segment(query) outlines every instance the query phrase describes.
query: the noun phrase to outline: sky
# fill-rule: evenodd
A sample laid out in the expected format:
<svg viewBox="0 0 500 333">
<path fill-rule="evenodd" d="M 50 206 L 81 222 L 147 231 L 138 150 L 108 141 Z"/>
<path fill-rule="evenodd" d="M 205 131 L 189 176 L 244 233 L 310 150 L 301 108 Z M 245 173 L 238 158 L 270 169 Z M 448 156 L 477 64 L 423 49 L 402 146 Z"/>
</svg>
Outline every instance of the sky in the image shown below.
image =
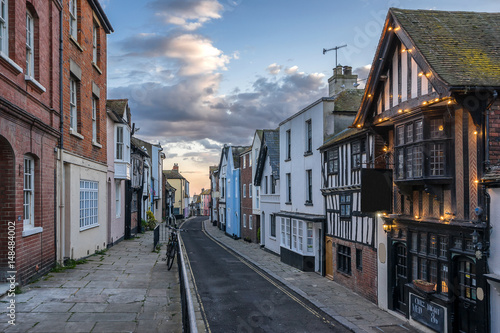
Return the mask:
<svg viewBox="0 0 500 333">
<path fill-rule="evenodd" d="M 160 143 L 166 156 L 164 170 L 171 169 L 176 162 L 181 173 L 190 183 L 190 195 L 200 194 L 202 188 L 210 188 L 209 166 L 218 165 L 223 144 L 250 146 L 256 129 L 274 129 L 284 120 L 318 99 L 328 95 L 327 80 L 332 76 L 335 65 L 335 51 L 323 53 L 323 49 L 346 45 L 338 50 L 337 64 L 352 66 L 354 72 L 362 80 L 367 78 L 373 58 L 389 8 L 449 10 L 489 12 L 500 12 L 499 0 L 388 0 L 142 0 L 99 0 L 114 30 L 108 37 L 108 99 L 128 98 L 133 121 L 139 130 L 135 136 L 153 143 Z"/>
</svg>

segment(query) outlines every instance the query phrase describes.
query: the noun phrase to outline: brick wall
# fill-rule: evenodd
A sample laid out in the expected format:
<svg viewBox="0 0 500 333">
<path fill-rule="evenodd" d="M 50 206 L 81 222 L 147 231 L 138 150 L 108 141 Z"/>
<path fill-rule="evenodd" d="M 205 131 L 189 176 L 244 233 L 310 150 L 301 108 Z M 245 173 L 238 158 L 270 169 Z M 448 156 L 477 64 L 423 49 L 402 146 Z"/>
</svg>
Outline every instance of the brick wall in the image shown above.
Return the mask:
<svg viewBox="0 0 500 333">
<path fill-rule="evenodd" d="M 5 269 L 8 252 L 7 246 L 9 222 L 15 222 L 15 254 L 17 275 L 16 281 L 22 284 L 51 269 L 55 261 L 55 244 L 54 240 L 55 220 L 55 178 L 56 154 L 54 150 L 58 146 L 59 131 L 59 13 L 61 8 L 58 1 L 9 1 L 9 58 L 14 64 L 0 59 L 0 155 L 0 167 L 2 171 L 0 178 L 0 261 L 0 269 Z M 44 231 L 23 237 L 23 188 L 24 182 L 23 167 L 25 154 L 33 157 L 35 162 L 34 179 L 34 226 L 43 228 Z M 34 82 L 25 79 L 26 67 L 26 13 L 28 9 L 34 19 Z"/>
<path fill-rule="evenodd" d="M 99 59 L 97 64 L 93 65 L 93 30 L 94 22 L 100 24 L 87 0 L 79 0 L 78 21 L 78 36 L 76 40 L 70 37 L 69 22 L 70 17 L 68 5 L 63 6 L 63 18 L 64 68 L 63 95 L 64 105 L 63 110 L 64 132 L 64 149 L 101 163 L 107 163 L 106 98 L 106 80 L 107 66 L 106 62 L 107 46 L 107 35 L 102 25 L 98 30 L 98 39 Z M 70 78 L 72 73 L 70 69 L 71 59 L 81 70 L 81 77 L 78 83 L 77 105 L 78 113 L 78 132 L 83 138 L 70 134 Z M 99 88 L 97 120 L 98 126 L 98 142 L 101 147 L 92 144 L 92 109 L 93 83 Z"/>
<path fill-rule="evenodd" d="M 377 269 L 377 254 L 376 250 L 370 247 L 334 238 L 333 239 L 335 245 L 333 253 L 333 280 L 341 284 L 359 294 L 377 305 L 377 280 L 378 276 Z M 351 248 L 351 273 L 350 275 L 337 270 L 338 266 L 337 259 L 337 251 L 339 245 L 347 246 Z M 361 250 L 362 261 L 361 262 L 361 269 L 358 269 L 356 263 L 356 257 L 357 253 L 356 249 Z"/>
<path fill-rule="evenodd" d="M 253 183 L 252 178 L 252 167 L 249 167 L 249 156 L 251 156 L 247 153 L 240 156 L 241 180 L 240 188 L 241 208 L 241 236 L 243 239 L 248 238 L 252 240 L 252 242 L 256 242 L 255 231 L 255 216 L 252 215 L 252 198 L 249 197 L 249 185 Z M 250 216 L 253 216 L 254 228 L 252 229 L 249 228 L 249 220 Z M 246 214 L 246 226 L 244 228 L 243 219 Z M 244 188 L 243 184 L 245 184 L 246 193 L 242 193 Z M 243 169 L 243 165 L 247 166 Z M 246 160 L 244 164 L 244 160 Z"/>
</svg>

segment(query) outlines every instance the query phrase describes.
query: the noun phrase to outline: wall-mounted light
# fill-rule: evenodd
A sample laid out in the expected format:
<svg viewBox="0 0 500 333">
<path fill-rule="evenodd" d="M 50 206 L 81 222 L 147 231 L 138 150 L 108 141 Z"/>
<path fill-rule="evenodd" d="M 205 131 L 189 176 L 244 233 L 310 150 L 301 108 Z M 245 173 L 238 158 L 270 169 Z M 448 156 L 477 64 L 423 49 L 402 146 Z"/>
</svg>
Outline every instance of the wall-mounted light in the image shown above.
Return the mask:
<svg viewBox="0 0 500 333">
<path fill-rule="evenodd" d="M 386 221 L 383 225 L 383 229 L 385 233 L 390 232 L 392 229 L 392 222 L 390 221 Z"/>
</svg>

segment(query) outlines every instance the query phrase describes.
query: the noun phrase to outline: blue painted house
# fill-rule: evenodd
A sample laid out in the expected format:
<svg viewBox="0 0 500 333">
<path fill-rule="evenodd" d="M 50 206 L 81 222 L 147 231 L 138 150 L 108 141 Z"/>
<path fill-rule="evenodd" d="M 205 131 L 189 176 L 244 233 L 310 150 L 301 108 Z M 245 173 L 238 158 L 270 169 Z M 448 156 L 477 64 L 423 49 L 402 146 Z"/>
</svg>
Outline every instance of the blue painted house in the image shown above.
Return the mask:
<svg viewBox="0 0 500 333">
<path fill-rule="evenodd" d="M 219 167 L 220 179 L 220 201 L 219 214 L 221 214 L 221 228 L 225 231 L 227 235 L 236 238 L 241 238 L 240 186 L 240 165 L 239 158 L 241 153 L 249 148 L 248 147 L 236 146 L 225 146 L 222 150 L 221 158 Z"/>
</svg>

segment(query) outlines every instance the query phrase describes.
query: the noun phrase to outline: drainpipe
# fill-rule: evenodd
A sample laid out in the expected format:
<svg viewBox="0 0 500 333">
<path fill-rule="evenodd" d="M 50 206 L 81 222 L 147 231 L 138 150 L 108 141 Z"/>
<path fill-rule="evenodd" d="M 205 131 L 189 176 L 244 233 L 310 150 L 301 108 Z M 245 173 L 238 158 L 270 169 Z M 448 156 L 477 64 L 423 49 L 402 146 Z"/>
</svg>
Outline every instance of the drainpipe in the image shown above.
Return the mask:
<svg viewBox="0 0 500 333">
<path fill-rule="evenodd" d="M 59 188 L 60 194 L 59 201 L 59 214 L 60 228 L 59 232 L 60 256 L 60 263 L 63 265 L 65 253 L 64 254 L 65 246 L 64 236 L 65 234 L 65 218 L 64 213 L 65 209 L 64 202 L 65 195 L 64 194 L 64 167 L 62 150 L 65 148 L 63 143 L 64 139 L 63 133 L 64 129 L 63 102 L 63 9 L 61 8 L 59 15 L 60 24 L 59 59 L 59 71 L 60 69 L 59 78 L 59 90 L 60 96 L 59 100 L 60 124 L 60 136 L 59 149 L 58 153 L 60 170 L 59 175 Z M 57 227 L 55 233 L 56 251 L 57 249 Z"/>
</svg>

